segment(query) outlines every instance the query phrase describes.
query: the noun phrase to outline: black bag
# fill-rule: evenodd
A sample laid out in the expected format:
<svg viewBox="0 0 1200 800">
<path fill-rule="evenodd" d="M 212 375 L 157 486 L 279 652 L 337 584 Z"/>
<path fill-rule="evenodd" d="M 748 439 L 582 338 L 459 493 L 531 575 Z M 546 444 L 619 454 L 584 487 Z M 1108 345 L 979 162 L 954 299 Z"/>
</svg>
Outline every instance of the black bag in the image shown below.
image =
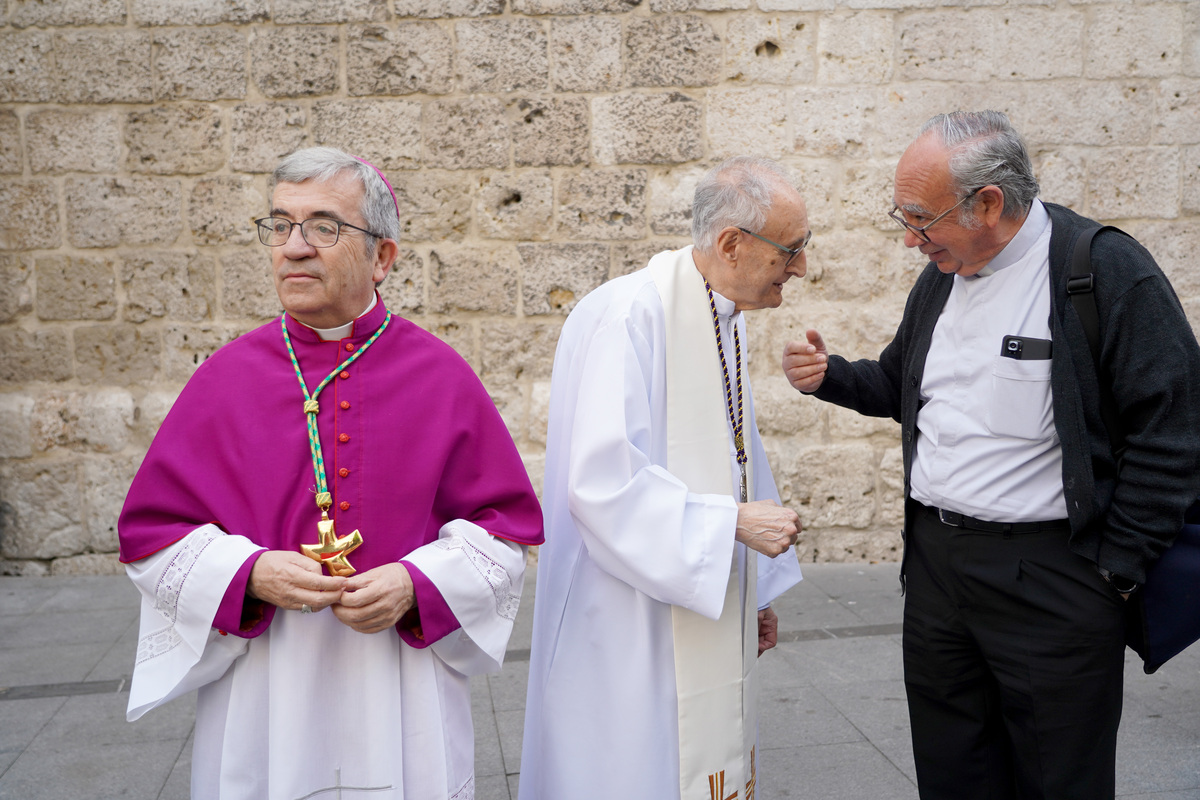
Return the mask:
<svg viewBox="0 0 1200 800">
<path fill-rule="evenodd" d="M 1128 599 L 1126 644 L 1142 658 L 1145 674 L 1152 674 L 1167 661 L 1200 638 L 1200 500 L 1196 500 L 1187 511 L 1182 529 L 1174 542 L 1148 570 L 1145 584 Z M 1091 270 L 1090 246 L 1093 237 L 1101 230 L 1120 230 L 1109 225 L 1085 230 L 1077 241 L 1073 255 L 1071 276 L 1067 290 L 1087 336 L 1094 364 L 1100 368 L 1099 320 L 1093 290 L 1095 277 Z M 1101 391 L 1101 412 L 1116 454 L 1122 449 L 1117 415 L 1111 394 Z"/>
</svg>

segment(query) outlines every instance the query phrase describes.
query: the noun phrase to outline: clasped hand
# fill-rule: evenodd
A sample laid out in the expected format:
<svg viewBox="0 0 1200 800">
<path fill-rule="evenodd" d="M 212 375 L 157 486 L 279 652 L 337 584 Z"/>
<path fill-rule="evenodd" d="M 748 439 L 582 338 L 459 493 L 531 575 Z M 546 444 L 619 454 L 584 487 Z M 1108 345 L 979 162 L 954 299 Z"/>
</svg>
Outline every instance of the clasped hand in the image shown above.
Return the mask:
<svg viewBox="0 0 1200 800">
<path fill-rule="evenodd" d="M 258 557 L 252 569 L 247 589 L 250 596 L 283 609 L 297 610 L 306 605 L 314 611 L 329 607 L 339 620 L 353 629 L 365 633 L 374 633 L 395 625 L 415 603 L 412 581 L 407 569 L 401 563 L 390 563 L 347 577 L 326 576 L 318 563 L 296 552 L 268 550 Z"/>
<path fill-rule="evenodd" d="M 735 539 L 750 548 L 773 558 L 781 554 L 797 541 L 801 528 L 799 517 L 794 511 L 780 506 L 772 500 L 761 500 L 748 503 L 739 503 Z"/>
</svg>

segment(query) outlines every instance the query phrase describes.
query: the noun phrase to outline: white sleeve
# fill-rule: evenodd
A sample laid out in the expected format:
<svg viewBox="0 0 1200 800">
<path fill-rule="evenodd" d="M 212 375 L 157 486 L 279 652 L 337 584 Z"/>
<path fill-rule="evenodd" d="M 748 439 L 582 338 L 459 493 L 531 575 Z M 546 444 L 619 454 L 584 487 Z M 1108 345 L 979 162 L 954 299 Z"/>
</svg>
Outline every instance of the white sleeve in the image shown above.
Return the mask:
<svg viewBox="0 0 1200 800">
<path fill-rule="evenodd" d="M 244 561 L 263 548 L 240 536 L 230 535 L 208 523 L 179 541 L 143 559 L 126 565 L 126 572 L 142 594 L 138 646 L 126 718 L 135 721 L 147 711 L 219 678 L 247 647 L 247 639 L 221 635 L 211 626 L 226 590 Z"/>
<path fill-rule="evenodd" d="M 575 404 L 568 462 L 568 507 L 591 559 L 605 572 L 658 601 L 687 608 L 712 619 L 720 617 L 734 551 L 737 507 L 731 495 L 689 493 L 687 486 L 655 461 L 665 462 L 665 408 L 652 408 L 654 399 L 663 397 L 662 377 L 650 342 L 625 319 L 597 328 L 574 371 L 578 376 L 577 396 L 564 399 Z"/>
<path fill-rule="evenodd" d="M 499 671 L 518 609 L 523 584 L 527 547 L 493 536 L 480 526 L 458 518 L 442 526 L 436 541 L 418 548 L 405 556 L 403 560 L 412 563 L 435 585 L 461 627 L 431 645 L 431 649 L 451 667 L 468 676 Z"/>
</svg>

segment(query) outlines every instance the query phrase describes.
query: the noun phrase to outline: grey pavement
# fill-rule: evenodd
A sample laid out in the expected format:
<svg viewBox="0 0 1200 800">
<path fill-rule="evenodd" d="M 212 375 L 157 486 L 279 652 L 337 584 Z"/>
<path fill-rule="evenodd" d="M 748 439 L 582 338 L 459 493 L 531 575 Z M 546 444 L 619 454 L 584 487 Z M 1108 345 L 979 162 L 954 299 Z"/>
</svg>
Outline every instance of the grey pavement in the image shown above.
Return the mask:
<svg viewBox="0 0 1200 800">
<path fill-rule="evenodd" d="M 137 593 L 126 578 L 0 578 L 0 800 L 90 800 L 104 798 L 187 799 L 195 698 L 182 698 L 130 724 L 123 718 L 137 637 Z M 804 566 L 805 581 L 775 603 L 781 630 L 779 647 L 763 656 L 759 800 L 913 800 L 917 799 L 902 681 L 899 627 L 902 606 L 895 564 L 822 564 Z M 1200 647 L 1193 647 L 1151 676 L 1143 675 L 1137 656 L 1127 652 L 1125 710 L 1119 739 L 1117 796 L 1141 800 L 1200 800 Z M 531 575 L 503 672 L 473 682 L 478 800 L 515 800 L 518 781 L 533 594 Z"/>
</svg>

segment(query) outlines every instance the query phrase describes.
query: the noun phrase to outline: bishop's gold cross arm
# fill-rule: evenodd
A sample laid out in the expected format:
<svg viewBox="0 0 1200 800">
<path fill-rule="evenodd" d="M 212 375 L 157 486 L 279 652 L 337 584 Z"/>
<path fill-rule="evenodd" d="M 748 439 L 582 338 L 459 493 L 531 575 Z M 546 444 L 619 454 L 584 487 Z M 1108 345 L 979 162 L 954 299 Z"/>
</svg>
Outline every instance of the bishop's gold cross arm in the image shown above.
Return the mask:
<svg viewBox="0 0 1200 800">
<path fill-rule="evenodd" d="M 357 529 L 344 537 L 338 538 L 334 529 L 334 521 L 329 519 L 326 513 L 322 511 L 322 519 L 317 523 L 321 542 L 311 545 L 301 544 L 301 553 L 325 566 L 333 576 L 346 577 L 355 574 L 356 570 L 345 557 L 362 544 L 362 536 Z"/>
</svg>

